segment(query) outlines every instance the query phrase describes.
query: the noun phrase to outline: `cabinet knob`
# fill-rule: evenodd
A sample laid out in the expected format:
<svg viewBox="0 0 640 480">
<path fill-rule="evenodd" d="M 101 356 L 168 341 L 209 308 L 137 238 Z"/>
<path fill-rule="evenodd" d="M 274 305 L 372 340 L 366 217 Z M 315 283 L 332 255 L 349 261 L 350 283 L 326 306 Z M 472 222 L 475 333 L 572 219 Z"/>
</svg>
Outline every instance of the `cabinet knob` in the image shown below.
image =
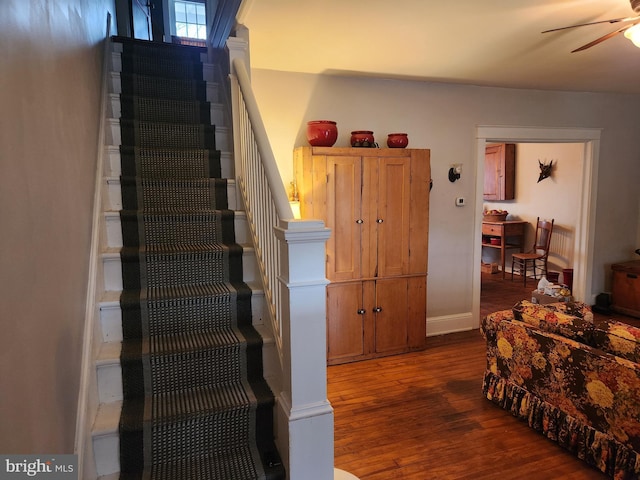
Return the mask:
<svg viewBox="0 0 640 480">
<path fill-rule="evenodd" d="M 363 315 L 367 312 L 363 309 L 359 309 L 358 311 L 357 309 L 357 314 L 362 315 Z"/>
<path fill-rule="evenodd" d="M 376 307 L 372 310 L 376 313 L 380 313 L 382 310 L 382 308 L 380 307 Z"/>
<path fill-rule="evenodd" d="M 363 220 L 361 219 L 357 219 L 356 222 L 358 224 L 363 224 Z"/>
<path fill-rule="evenodd" d="M 381 224 L 385 221 L 382 219 L 378 219 L 377 218 L 376 223 Z"/>
</svg>

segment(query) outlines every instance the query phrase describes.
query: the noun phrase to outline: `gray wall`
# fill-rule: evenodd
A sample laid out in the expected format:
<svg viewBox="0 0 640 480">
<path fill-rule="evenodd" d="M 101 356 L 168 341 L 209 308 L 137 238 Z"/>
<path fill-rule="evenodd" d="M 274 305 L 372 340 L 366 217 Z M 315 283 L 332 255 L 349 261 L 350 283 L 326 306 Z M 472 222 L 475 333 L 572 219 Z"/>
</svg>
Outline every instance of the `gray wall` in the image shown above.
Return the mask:
<svg viewBox="0 0 640 480">
<path fill-rule="evenodd" d="M 428 289 L 428 318 L 455 316 L 471 311 L 475 212 L 482 209 L 482 203 L 475 202 L 476 126 L 481 125 L 593 128 L 602 129 L 597 192 L 593 279 L 593 295 L 610 287 L 610 263 L 633 259 L 633 250 L 639 246 L 640 200 L 638 181 L 640 177 L 640 127 L 637 121 L 637 112 L 640 107 L 640 96 L 494 88 L 423 82 L 305 74 L 253 69 L 252 81 L 268 134 L 286 186 L 292 179 L 292 151 L 295 146 L 306 145 L 306 121 L 324 119 L 337 121 L 339 134 L 336 146 L 348 146 L 350 130 L 373 130 L 379 143 L 383 145 L 389 132 L 408 132 L 410 148 L 431 148 L 431 163 L 434 185 L 430 202 L 429 272 Z M 448 182 L 447 173 L 452 163 L 463 163 L 463 177 L 455 183 Z M 468 207 L 456 208 L 454 200 L 460 196 L 467 197 Z"/>
<path fill-rule="evenodd" d="M 80 369 L 97 146 L 102 62 L 102 42 L 105 37 L 107 12 L 114 13 L 113 0 L 1 0 L 0 5 L 0 148 L 0 303 L 1 307 L 0 366 L 0 453 L 73 453 Z"/>
</svg>

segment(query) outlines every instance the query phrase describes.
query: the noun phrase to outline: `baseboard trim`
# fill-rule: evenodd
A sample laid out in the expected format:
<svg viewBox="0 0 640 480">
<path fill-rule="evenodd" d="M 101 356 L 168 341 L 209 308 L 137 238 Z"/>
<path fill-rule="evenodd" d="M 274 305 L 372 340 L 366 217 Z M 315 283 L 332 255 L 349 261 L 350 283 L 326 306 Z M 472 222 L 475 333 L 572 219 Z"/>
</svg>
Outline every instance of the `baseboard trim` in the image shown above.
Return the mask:
<svg viewBox="0 0 640 480">
<path fill-rule="evenodd" d="M 474 327 L 473 316 L 472 312 L 462 312 L 464 313 L 432 317 L 428 317 L 426 324 L 427 337 L 472 330 Z"/>
</svg>

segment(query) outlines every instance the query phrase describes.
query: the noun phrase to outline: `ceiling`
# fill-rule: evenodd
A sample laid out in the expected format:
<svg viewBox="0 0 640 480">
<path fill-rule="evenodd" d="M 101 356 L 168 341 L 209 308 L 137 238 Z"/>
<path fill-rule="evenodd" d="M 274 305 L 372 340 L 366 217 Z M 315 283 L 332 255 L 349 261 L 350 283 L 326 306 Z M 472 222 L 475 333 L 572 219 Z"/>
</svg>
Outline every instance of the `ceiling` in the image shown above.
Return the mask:
<svg viewBox="0 0 640 480">
<path fill-rule="evenodd" d="M 621 34 L 583 52 L 569 53 L 574 49 L 618 28 L 619 24 L 603 24 L 543 34 L 543 30 L 574 24 L 633 16 L 629 0 L 297 0 L 243 0 L 237 19 L 249 29 L 252 68 L 319 74 L 353 75 L 532 89 L 627 93 L 640 94 L 640 50 Z"/>
</svg>

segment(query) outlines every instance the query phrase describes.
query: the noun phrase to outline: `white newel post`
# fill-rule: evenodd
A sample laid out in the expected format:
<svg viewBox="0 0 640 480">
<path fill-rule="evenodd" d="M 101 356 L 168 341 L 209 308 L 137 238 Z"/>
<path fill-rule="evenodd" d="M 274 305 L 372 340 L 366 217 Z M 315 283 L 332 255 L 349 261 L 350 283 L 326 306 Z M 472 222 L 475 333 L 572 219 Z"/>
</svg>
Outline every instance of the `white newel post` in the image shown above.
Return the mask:
<svg viewBox="0 0 640 480">
<path fill-rule="evenodd" d="M 249 30 L 244 25 L 238 24 L 235 28 L 235 36 L 227 39 L 226 45 L 229 52 L 229 58 L 231 65 L 236 58 L 241 58 L 247 67 L 249 78 L 251 77 L 251 74 L 249 66 L 251 65 L 249 43 L 250 45 Z"/>
<path fill-rule="evenodd" d="M 278 445 L 286 466 L 289 480 L 333 480 L 334 440 L 333 410 L 327 396 L 326 353 L 326 303 L 325 244 L 331 232 L 322 221 L 312 220 L 284 220 L 274 229 L 280 242 L 281 264 L 280 292 L 282 308 L 281 316 L 283 377 L 282 390 L 278 395 Z"/>
</svg>

